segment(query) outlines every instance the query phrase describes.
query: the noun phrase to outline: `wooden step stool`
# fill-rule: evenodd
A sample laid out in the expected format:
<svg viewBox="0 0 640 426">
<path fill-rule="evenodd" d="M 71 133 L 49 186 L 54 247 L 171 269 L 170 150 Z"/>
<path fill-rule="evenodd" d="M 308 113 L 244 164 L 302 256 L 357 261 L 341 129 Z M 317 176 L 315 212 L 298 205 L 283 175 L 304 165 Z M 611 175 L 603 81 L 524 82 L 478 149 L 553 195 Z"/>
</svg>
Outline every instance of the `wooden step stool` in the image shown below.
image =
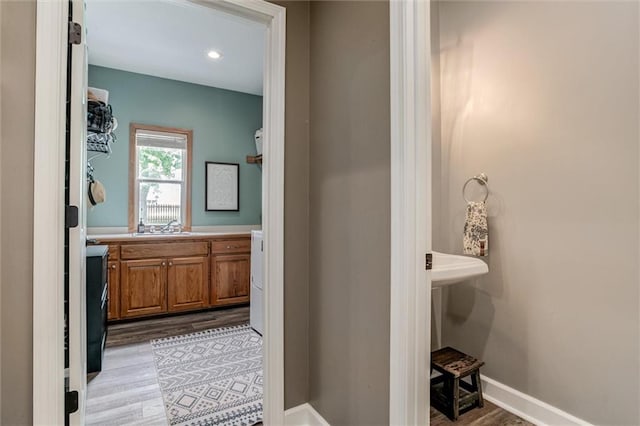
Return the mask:
<svg viewBox="0 0 640 426">
<path fill-rule="evenodd" d="M 431 353 L 431 368 L 437 370 L 442 375 L 431 379 L 431 405 L 449 417 L 453 421 L 457 420 L 459 415 L 476 407 L 484 407 L 480 377 L 480 368 L 485 363 L 450 347 L 446 347 Z M 471 384 L 460 379 L 471 375 Z"/>
</svg>

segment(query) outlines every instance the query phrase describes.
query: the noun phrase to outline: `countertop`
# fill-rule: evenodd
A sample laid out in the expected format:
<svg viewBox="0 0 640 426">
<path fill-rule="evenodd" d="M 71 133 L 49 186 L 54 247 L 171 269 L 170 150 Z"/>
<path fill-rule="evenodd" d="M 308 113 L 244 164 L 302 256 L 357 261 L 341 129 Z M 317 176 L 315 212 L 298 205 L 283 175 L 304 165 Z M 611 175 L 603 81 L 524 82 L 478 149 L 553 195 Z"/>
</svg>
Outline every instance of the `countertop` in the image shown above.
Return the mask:
<svg viewBox="0 0 640 426">
<path fill-rule="evenodd" d="M 219 237 L 226 237 L 230 238 L 239 237 L 247 237 L 251 235 L 250 231 L 244 232 L 193 232 L 171 233 L 147 233 L 143 234 L 131 233 L 107 234 L 87 234 L 87 240 L 97 240 L 98 242 L 113 241 L 121 241 L 125 240 L 130 241 L 138 241 L 142 242 L 146 241 L 163 240 L 169 239 L 174 240 Z"/>
</svg>

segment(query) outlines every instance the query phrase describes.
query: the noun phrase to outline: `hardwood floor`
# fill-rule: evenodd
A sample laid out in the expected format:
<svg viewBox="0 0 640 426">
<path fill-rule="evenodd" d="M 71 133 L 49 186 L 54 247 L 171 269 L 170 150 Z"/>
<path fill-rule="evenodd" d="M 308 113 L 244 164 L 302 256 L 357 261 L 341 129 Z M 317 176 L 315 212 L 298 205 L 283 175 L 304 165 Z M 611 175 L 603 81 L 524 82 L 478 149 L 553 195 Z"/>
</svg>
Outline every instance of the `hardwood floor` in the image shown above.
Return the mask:
<svg viewBox="0 0 640 426">
<path fill-rule="evenodd" d="M 246 324 L 249 320 L 249 306 L 154 319 L 150 319 L 110 325 L 104 359 L 102 372 L 92 378 L 88 384 L 86 410 L 86 425 L 167 425 L 162 397 L 157 380 L 152 351 L 148 341 L 153 339 L 181 335 L 213 328 Z"/>
<path fill-rule="evenodd" d="M 91 379 L 88 385 L 86 411 L 86 425 L 110 426 L 137 425 L 158 426 L 167 424 L 162 397 L 157 380 L 152 351 L 148 341 L 153 339 L 181 335 L 212 328 L 246 324 L 249 320 L 249 307 L 240 307 L 168 317 L 120 323 L 110 325 L 102 372 Z M 532 425 L 516 416 L 486 401 L 483 409 L 474 409 L 462 415 L 457 422 L 453 422 L 431 407 L 431 426 L 451 425 L 500 426 Z"/>
<path fill-rule="evenodd" d="M 430 412 L 430 422 L 431 426 L 438 426 L 449 425 L 464 426 L 468 425 L 479 426 L 534 426 L 534 425 L 503 409 L 485 400 L 484 407 L 471 410 L 461 415 L 456 422 L 452 422 L 443 414 L 431 407 Z"/>
<path fill-rule="evenodd" d="M 153 339 L 182 335 L 208 329 L 245 324 L 249 322 L 249 306 L 231 308 L 225 308 L 209 311 L 150 319 L 110 324 L 108 330 L 107 347 L 111 347 L 143 342 L 147 342 Z"/>
</svg>

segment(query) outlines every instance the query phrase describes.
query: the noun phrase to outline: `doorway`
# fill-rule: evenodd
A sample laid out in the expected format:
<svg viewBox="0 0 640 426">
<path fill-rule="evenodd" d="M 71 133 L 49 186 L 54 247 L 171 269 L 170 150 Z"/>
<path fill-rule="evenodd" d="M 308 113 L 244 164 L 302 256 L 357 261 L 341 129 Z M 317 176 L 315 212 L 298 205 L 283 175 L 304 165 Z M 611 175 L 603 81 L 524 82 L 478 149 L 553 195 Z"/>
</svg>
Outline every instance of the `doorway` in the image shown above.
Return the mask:
<svg viewBox="0 0 640 426">
<path fill-rule="evenodd" d="M 61 258 L 55 255 L 65 243 L 63 233 L 57 230 L 62 222 L 62 212 L 45 218 L 37 215 L 34 233 L 38 246 L 34 255 L 34 369 L 34 423 L 64 423 L 65 375 L 62 361 L 64 357 L 64 325 L 68 318 L 70 364 L 67 376 L 70 390 L 77 391 L 78 410 L 70 416 L 70 424 L 84 424 L 84 403 L 86 396 L 86 327 L 83 301 L 85 296 L 84 240 L 86 236 L 86 187 L 81 184 L 85 172 L 83 156 L 71 160 L 71 181 L 73 186 L 69 203 L 79 207 L 79 226 L 70 229 L 69 260 L 74 259 L 69 271 L 69 315 L 65 319 L 63 305 L 64 282 Z M 264 333 L 266 337 L 264 345 L 264 423 L 282 424 L 284 420 L 283 323 L 283 232 L 284 166 L 284 103 L 285 9 L 264 1 L 248 3 L 236 0 L 224 1 L 177 2 L 193 7 L 212 8 L 245 20 L 262 23 L 266 28 L 264 79 L 264 164 L 262 170 L 262 192 L 269 195 L 262 198 L 262 220 L 264 235 Z M 53 205 L 64 205 L 59 189 L 63 181 L 65 142 L 64 117 L 60 112 L 66 90 L 68 26 L 68 18 L 71 12 L 74 21 L 82 26 L 84 5 L 80 1 L 64 2 L 45 1 L 38 1 L 37 75 L 38 87 L 36 91 L 36 160 L 46 158 L 49 167 L 36 167 L 35 179 L 46 183 L 33 194 L 37 199 L 40 194 Z M 72 45 L 74 61 L 71 67 L 71 133 L 70 152 L 84 152 L 84 126 L 80 125 L 85 115 L 85 46 Z"/>
</svg>

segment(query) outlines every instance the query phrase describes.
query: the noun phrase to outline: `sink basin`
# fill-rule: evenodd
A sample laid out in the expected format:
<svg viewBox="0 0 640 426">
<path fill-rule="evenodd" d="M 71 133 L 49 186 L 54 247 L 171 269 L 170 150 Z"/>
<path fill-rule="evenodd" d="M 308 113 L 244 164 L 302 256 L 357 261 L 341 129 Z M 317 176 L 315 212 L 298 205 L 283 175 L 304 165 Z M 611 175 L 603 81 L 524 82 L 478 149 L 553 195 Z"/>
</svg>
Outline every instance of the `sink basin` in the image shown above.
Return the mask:
<svg viewBox="0 0 640 426">
<path fill-rule="evenodd" d="M 457 283 L 488 273 L 488 267 L 486 263 L 479 258 L 433 252 L 432 283 L 432 288 L 441 287 Z"/>
<path fill-rule="evenodd" d="M 131 235 L 135 237 L 165 237 L 172 236 L 191 235 L 192 233 L 193 232 L 186 231 L 182 231 L 180 232 L 156 232 L 150 233 L 152 232 L 140 233 L 135 232 L 131 234 Z"/>
</svg>

